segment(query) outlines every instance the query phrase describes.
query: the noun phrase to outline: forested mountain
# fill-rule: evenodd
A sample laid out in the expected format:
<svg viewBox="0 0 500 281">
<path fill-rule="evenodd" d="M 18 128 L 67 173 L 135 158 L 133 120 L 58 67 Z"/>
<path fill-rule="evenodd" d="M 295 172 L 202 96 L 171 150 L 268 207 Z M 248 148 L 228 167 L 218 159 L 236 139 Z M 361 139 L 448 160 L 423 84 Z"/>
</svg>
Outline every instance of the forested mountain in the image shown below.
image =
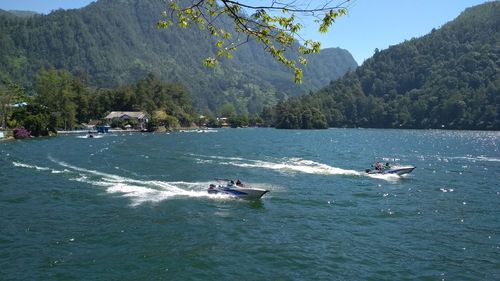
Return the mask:
<svg viewBox="0 0 500 281">
<path fill-rule="evenodd" d="M 184 84 L 190 91 L 195 105 L 199 110 L 209 109 L 213 111 L 229 101 L 241 112 L 255 113 L 287 96 L 294 96 L 316 90 L 350 70 L 355 69 L 358 65 L 346 50 L 334 49 L 324 50 L 318 57 L 312 58 L 304 73 L 304 84 L 300 86 L 293 84 L 293 73 L 277 63 L 258 45 L 254 43 L 245 44 L 236 52 L 233 60 L 222 60 L 215 69 L 207 69 L 202 64 L 203 59 L 216 53 L 215 40 L 196 28 L 184 30 L 174 27 L 167 30 L 161 30 L 154 27 L 166 5 L 163 0 L 99 0 L 82 9 L 66 10 L 58 10 L 46 15 L 36 15 L 28 17 L 16 17 L 0 11 L 0 80 L 5 81 L 13 81 L 23 85 L 28 89 L 34 89 L 34 77 L 41 68 L 65 69 L 78 76 L 84 75 L 91 84 L 97 87 L 113 87 L 124 84 L 130 84 L 150 73 L 155 73 L 164 81 Z"/>
<path fill-rule="evenodd" d="M 38 14 L 38 13 L 31 11 L 15 10 L 9 10 L 8 12 L 14 15 L 21 17 L 28 17 L 33 16 Z"/>
<path fill-rule="evenodd" d="M 382 51 L 378 51 L 359 68 L 314 94 L 291 99 L 276 106 L 275 125 L 281 128 L 364 127 L 477 129 L 500 130 L 500 1 L 487 3 L 467 9 L 458 17 L 437 30 L 433 29 L 430 34 L 419 38 L 412 39 Z"/>
</svg>

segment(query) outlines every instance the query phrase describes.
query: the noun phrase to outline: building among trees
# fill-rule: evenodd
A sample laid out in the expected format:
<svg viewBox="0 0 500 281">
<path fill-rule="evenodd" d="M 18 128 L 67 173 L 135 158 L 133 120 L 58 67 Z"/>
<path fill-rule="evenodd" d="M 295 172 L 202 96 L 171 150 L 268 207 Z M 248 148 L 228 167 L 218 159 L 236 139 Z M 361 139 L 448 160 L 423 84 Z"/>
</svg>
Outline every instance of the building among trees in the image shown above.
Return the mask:
<svg viewBox="0 0 500 281">
<path fill-rule="evenodd" d="M 141 130 L 145 129 L 148 122 L 148 116 L 145 112 L 119 111 L 112 111 L 105 117 L 107 124 L 120 123 L 126 123 L 132 127 L 132 128 Z"/>
</svg>

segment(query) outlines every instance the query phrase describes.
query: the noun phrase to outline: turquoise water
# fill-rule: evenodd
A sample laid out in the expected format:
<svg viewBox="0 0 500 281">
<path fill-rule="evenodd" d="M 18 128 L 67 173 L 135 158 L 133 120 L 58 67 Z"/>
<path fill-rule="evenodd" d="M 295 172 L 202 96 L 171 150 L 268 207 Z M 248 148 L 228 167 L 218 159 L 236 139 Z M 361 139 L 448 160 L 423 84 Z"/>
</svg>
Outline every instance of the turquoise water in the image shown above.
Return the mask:
<svg viewBox="0 0 500 281">
<path fill-rule="evenodd" d="M 500 280 L 500 133 L 464 131 L 332 129 L 319 131 L 305 131 L 262 129 L 220 129 L 208 132 L 183 132 L 167 134 L 109 134 L 92 140 L 75 135 L 0 143 L 0 280 L 403 280 Z M 260 201 L 249 201 L 207 194 L 206 189 L 215 177 L 241 178 L 248 185 L 271 190 Z M 418 166 L 413 173 L 404 177 L 390 176 L 368 176 L 361 172 L 377 159 Z"/>
</svg>

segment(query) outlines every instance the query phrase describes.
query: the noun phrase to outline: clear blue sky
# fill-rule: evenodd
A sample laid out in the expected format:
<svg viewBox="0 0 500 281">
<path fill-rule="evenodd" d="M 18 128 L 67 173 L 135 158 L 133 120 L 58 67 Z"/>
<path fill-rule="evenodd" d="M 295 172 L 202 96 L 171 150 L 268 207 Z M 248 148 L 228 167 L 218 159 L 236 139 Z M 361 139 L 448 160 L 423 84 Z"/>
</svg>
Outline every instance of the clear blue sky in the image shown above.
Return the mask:
<svg viewBox="0 0 500 281">
<path fill-rule="evenodd" d="M 351 52 L 359 64 L 372 55 L 376 47 L 381 50 L 409 39 L 427 34 L 434 28 L 438 28 L 456 17 L 466 8 L 486 2 L 486 0 L 351 0 L 347 16 L 338 19 L 327 34 L 320 34 L 311 20 L 304 19 L 305 29 L 305 38 L 322 41 L 322 48 L 331 47 L 341 47 Z M 82 7 L 94 1 L 88 0 L 0 0 L 0 9 L 9 10 L 29 10 L 47 14 L 52 10 L 60 8 L 66 9 Z M 262 3 L 267 1 L 259 0 L 240 0 L 245 3 Z M 318 2 L 323 0 L 313 0 Z"/>
</svg>

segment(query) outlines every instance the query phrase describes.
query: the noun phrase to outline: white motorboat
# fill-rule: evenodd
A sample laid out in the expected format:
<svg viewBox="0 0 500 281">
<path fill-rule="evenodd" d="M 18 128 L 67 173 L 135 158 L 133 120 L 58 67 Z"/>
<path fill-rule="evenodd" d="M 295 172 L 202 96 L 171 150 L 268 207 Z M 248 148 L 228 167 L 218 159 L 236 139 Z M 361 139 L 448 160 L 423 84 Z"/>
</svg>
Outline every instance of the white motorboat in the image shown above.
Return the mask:
<svg viewBox="0 0 500 281">
<path fill-rule="evenodd" d="M 248 187 L 244 185 L 238 180 L 235 184 L 233 180 L 227 180 L 227 183 L 222 185 L 210 184 L 208 190 L 207 190 L 209 194 L 220 194 L 229 195 L 235 197 L 247 199 L 258 199 L 260 198 L 269 191 L 264 189 Z"/>
<path fill-rule="evenodd" d="M 387 165 L 379 166 L 375 165 L 375 168 L 371 169 L 366 169 L 365 172 L 369 174 L 393 174 L 401 176 L 402 175 L 411 173 L 416 167 L 414 166 L 391 166 Z"/>
</svg>

